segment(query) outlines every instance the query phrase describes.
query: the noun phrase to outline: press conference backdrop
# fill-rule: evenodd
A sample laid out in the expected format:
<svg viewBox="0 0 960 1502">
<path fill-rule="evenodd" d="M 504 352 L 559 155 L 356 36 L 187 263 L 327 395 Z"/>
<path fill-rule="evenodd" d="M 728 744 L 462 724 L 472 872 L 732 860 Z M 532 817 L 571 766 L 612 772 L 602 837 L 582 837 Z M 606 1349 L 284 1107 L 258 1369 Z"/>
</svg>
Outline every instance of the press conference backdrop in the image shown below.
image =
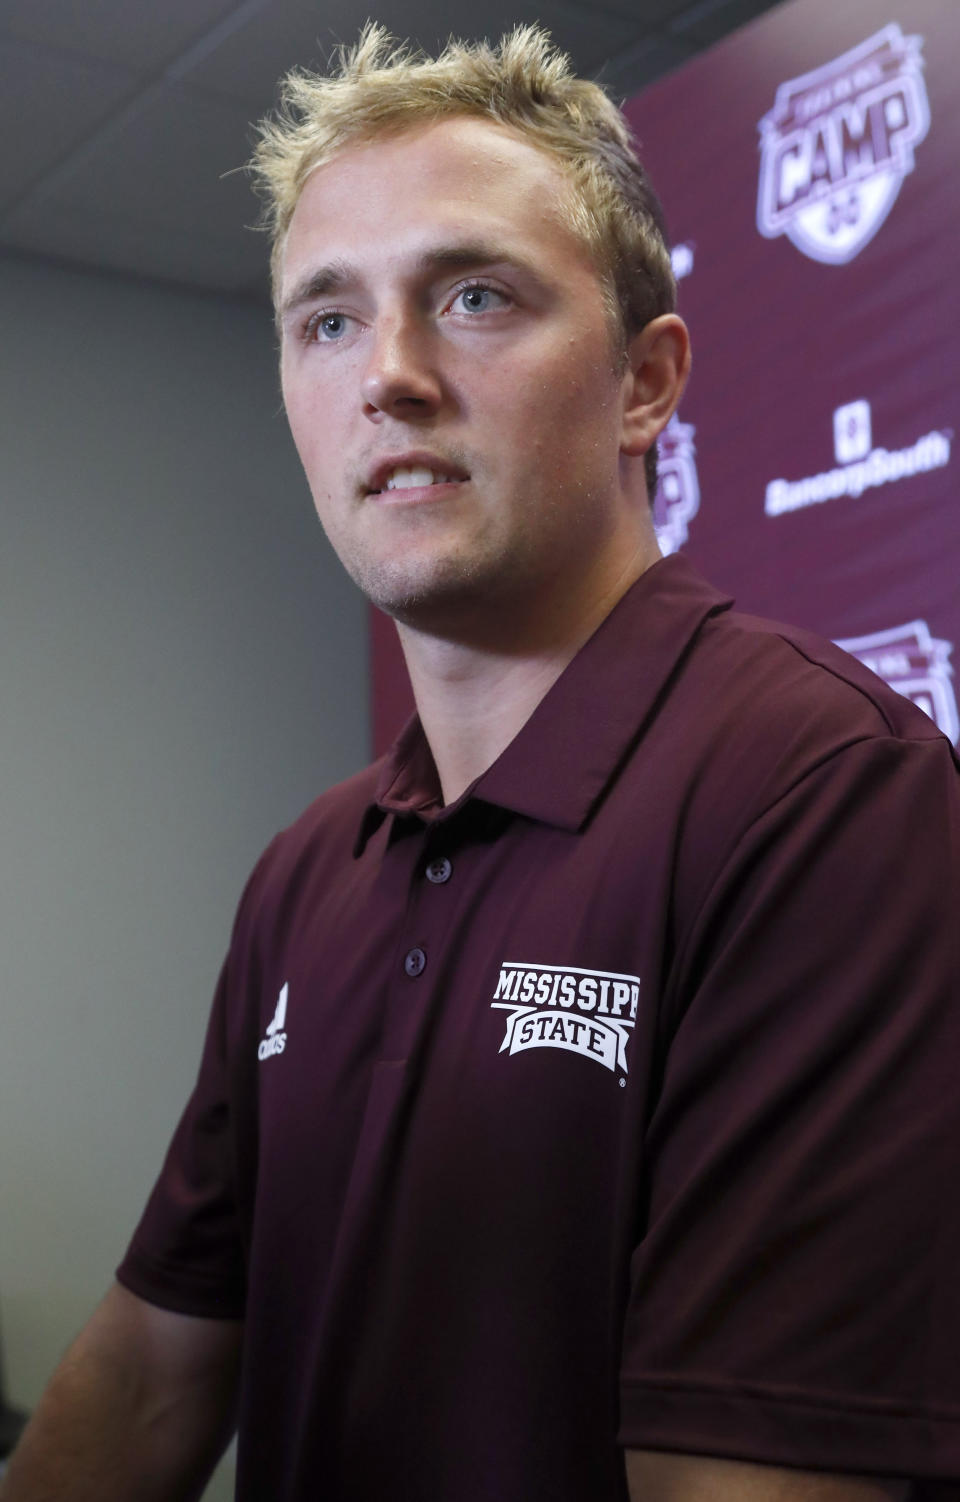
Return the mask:
<svg viewBox="0 0 960 1502">
<path fill-rule="evenodd" d="M 626 103 L 625 111 L 666 209 L 682 314 L 692 330 L 694 371 L 680 410 L 663 437 L 655 518 L 662 552 L 681 551 L 745 610 L 808 627 L 838 642 L 927 712 L 956 744 L 960 731 L 951 657 L 960 638 L 960 515 L 954 442 L 960 394 L 960 3 L 945 0 L 792 0 Z M 380 752 L 413 705 L 391 624 L 374 611 L 372 646 L 375 743 Z"/>
</svg>

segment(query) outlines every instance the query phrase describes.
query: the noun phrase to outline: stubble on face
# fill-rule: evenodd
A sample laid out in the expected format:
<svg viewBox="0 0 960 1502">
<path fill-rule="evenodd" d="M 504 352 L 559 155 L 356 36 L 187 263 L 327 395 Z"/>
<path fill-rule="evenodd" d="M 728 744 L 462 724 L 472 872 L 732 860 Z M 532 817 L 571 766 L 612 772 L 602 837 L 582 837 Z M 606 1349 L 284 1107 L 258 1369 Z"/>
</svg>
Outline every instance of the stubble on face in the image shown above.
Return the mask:
<svg viewBox="0 0 960 1502">
<path fill-rule="evenodd" d="M 448 524 L 443 537 L 435 519 L 426 509 L 408 511 L 401 526 L 394 524 L 395 543 L 391 553 L 359 545 L 354 533 L 343 534 L 339 542 L 331 535 L 335 550 L 352 580 L 371 603 L 404 624 L 441 625 L 451 612 L 464 609 L 472 601 L 478 606 L 487 601 L 498 580 L 487 567 L 484 527 L 474 518 L 468 537 Z"/>
</svg>

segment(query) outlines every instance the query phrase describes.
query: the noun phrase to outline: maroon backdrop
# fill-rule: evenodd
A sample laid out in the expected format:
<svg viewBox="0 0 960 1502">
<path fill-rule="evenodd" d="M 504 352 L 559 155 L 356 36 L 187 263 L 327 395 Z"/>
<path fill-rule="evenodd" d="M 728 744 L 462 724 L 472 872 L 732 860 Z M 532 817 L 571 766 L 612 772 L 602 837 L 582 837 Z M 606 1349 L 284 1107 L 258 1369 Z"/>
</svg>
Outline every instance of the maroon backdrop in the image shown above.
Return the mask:
<svg viewBox="0 0 960 1502">
<path fill-rule="evenodd" d="M 695 369 L 680 412 L 661 442 L 661 483 L 654 511 L 664 552 L 682 548 L 706 576 L 735 595 L 741 608 L 807 626 L 847 647 L 924 708 L 956 742 L 958 723 L 950 657 L 960 634 L 960 525 L 955 508 L 953 438 L 960 387 L 960 298 L 956 292 L 960 185 L 960 113 L 955 81 L 960 71 L 960 3 L 924 0 L 791 0 L 628 102 L 625 109 L 668 215 L 682 312 L 692 331 Z M 372 611 L 373 726 L 377 753 L 391 740 L 413 704 L 392 625 Z"/>
</svg>

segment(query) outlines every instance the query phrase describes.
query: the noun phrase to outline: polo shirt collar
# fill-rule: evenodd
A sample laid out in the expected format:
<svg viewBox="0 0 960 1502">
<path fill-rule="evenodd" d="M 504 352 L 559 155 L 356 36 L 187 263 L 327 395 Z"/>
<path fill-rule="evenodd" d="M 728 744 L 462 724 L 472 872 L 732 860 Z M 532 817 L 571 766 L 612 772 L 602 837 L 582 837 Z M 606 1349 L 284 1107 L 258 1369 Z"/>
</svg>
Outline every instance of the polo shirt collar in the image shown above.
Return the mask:
<svg viewBox="0 0 960 1502">
<path fill-rule="evenodd" d="M 430 751 L 416 715 L 408 723 L 383 762 L 375 800 L 365 811 L 356 848 L 357 856 L 387 814 L 425 818 L 448 817 L 471 797 L 573 832 L 583 825 L 631 744 L 642 734 L 672 673 L 706 618 L 729 608 L 733 601 L 703 581 L 683 556 L 676 554 L 658 561 L 635 582 L 569 664 L 510 744 L 453 806 L 441 812 L 438 782 Z"/>
</svg>

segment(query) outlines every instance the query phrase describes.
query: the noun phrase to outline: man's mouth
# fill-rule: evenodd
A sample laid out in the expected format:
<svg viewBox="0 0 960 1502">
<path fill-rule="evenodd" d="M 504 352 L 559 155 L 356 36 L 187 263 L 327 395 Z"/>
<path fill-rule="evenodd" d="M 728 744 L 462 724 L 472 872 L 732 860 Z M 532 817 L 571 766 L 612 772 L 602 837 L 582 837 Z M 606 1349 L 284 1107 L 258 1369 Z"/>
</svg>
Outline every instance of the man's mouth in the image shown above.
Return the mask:
<svg viewBox="0 0 960 1502">
<path fill-rule="evenodd" d="M 414 469 L 405 469 L 402 465 L 388 474 L 382 490 L 413 490 L 429 485 L 451 485 L 455 476 L 445 475 L 439 470 L 428 470 L 418 464 Z"/>
<path fill-rule="evenodd" d="M 427 453 L 400 455 L 394 462 L 386 458 L 368 473 L 366 494 L 375 496 L 397 491 L 411 491 L 462 483 L 470 477 L 460 465 L 444 456 Z"/>
<path fill-rule="evenodd" d="M 420 466 L 412 467 L 399 466 L 388 474 L 380 490 L 372 493 L 405 489 L 424 488 L 435 485 L 454 483 L 459 478 L 440 471 Z"/>
</svg>

